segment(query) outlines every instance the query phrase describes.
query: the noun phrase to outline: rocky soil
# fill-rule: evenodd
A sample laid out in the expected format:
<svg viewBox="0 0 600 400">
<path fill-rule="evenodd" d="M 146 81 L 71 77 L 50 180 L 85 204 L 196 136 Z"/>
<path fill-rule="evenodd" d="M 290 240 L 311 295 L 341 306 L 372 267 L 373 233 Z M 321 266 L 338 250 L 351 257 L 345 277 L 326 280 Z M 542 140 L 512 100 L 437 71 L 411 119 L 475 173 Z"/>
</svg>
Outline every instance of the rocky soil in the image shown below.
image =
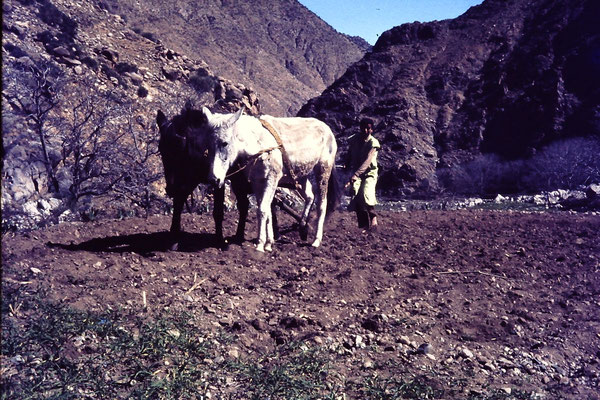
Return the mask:
<svg viewBox="0 0 600 400">
<path fill-rule="evenodd" d="M 168 216 L 67 224 L 22 234 L 5 234 L 2 239 L 2 290 L 4 294 L 3 323 L 26 324 L 27 312 L 18 313 L 17 292 L 21 303 L 43 291 L 52 300 L 84 311 L 122 309 L 148 321 L 163 310 L 184 310 L 194 315 L 206 331 L 225 331 L 234 338 L 225 344 L 220 361 L 253 359 L 296 340 L 326 351 L 347 399 L 369 397 L 353 391 L 353 384 L 367 377 L 382 379 L 392 376 L 426 376 L 441 398 L 491 398 L 490 393 L 502 393 L 493 398 L 600 399 L 600 215 L 591 213 L 579 214 L 564 212 L 539 213 L 469 210 L 465 211 L 382 211 L 380 230 L 362 234 L 348 211 L 334 214 L 326 227 L 324 245 L 317 251 L 301 241 L 288 218 L 282 217 L 283 235 L 270 255 L 255 252 L 251 241 L 221 249 L 213 244 L 211 216 L 184 214 L 185 237 L 179 252 L 167 251 Z M 243 390 L 231 378 L 223 377 L 221 383 L 202 388 L 216 398 L 244 398 Z M 13 379 L 36 364 L 6 353 L 3 379 Z M 233 233 L 235 212 L 228 212 L 226 229 Z M 251 221 L 247 237 L 253 237 L 255 224 Z M 80 352 L 84 347 L 71 346 L 71 351 Z"/>
</svg>

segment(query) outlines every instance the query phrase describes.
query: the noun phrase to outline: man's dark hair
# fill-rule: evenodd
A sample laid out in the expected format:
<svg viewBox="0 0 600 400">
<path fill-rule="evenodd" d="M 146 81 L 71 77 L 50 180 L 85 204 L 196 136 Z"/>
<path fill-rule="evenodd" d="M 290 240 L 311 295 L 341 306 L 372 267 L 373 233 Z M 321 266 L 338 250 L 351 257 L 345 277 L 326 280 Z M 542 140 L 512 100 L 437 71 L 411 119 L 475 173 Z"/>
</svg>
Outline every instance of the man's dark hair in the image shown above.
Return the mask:
<svg viewBox="0 0 600 400">
<path fill-rule="evenodd" d="M 366 118 L 361 119 L 360 124 L 360 128 L 363 128 L 369 126 L 367 125 L 372 125 L 370 126 L 374 127 L 374 122 L 372 119 L 368 118 L 364 117 Z"/>
</svg>

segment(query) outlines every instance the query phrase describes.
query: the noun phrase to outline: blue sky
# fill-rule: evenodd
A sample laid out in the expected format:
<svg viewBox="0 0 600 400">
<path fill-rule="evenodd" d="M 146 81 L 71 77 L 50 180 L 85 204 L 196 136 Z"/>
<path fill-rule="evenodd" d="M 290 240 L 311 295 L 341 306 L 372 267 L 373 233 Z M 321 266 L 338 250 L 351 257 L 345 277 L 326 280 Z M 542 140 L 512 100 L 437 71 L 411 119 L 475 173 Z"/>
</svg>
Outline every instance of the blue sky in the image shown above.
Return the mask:
<svg viewBox="0 0 600 400">
<path fill-rule="evenodd" d="M 404 23 L 417 21 L 424 22 L 454 18 L 462 14 L 471 6 L 481 4 L 483 0 L 297 0 L 302 4 L 316 14 L 339 32 L 354 36 L 360 36 L 371 44 L 375 43 L 381 33 L 393 27 Z"/>
</svg>

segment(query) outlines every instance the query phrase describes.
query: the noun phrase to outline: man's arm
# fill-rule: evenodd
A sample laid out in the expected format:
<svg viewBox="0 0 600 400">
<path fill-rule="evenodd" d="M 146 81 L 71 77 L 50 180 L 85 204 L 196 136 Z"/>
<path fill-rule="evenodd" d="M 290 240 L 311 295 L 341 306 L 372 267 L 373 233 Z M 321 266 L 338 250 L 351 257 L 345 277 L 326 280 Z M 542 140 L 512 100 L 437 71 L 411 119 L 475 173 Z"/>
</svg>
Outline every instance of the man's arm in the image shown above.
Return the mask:
<svg viewBox="0 0 600 400">
<path fill-rule="evenodd" d="M 360 166 L 354 173 L 351 177 L 350 180 L 346 186 L 346 187 L 353 181 L 357 179 L 367 170 L 371 163 L 377 152 L 377 148 L 372 148 L 369 152 L 365 160 Z"/>
</svg>

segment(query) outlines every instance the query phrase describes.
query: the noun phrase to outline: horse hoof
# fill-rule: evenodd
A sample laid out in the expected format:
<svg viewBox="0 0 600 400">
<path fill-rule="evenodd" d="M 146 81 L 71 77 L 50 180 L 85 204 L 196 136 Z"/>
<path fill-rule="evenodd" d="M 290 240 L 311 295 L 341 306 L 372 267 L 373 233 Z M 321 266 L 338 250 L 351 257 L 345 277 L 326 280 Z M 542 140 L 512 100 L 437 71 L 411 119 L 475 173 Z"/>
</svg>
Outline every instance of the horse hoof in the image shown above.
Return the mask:
<svg viewBox="0 0 600 400">
<path fill-rule="evenodd" d="M 259 252 L 264 253 L 265 251 L 264 245 L 259 244 L 257 245 L 256 246 L 256 250 Z"/>
<path fill-rule="evenodd" d="M 234 244 L 242 245 L 245 240 L 246 239 L 242 236 L 237 236 L 237 235 L 233 237 L 231 242 Z"/>
<path fill-rule="evenodd" d="M 308 227 L 305 225 L 304 225 L 299 228 L 299 233 L 301 240 L 306 241 L 308 237 Z"/>
<path fill-rule="evenodd" d="M 311 246 L 315 248 L 318 248 L 321 244 L 321 240 L 316 239 L 312 244 Z"/>
<path fill-rule="evenodd" d="M 267 244 L 267 246 L 266 244 L 264 250 L 268 252 L 272 252 L 273 251 L 272 246 L 271 244 Z"/>
</svg>

